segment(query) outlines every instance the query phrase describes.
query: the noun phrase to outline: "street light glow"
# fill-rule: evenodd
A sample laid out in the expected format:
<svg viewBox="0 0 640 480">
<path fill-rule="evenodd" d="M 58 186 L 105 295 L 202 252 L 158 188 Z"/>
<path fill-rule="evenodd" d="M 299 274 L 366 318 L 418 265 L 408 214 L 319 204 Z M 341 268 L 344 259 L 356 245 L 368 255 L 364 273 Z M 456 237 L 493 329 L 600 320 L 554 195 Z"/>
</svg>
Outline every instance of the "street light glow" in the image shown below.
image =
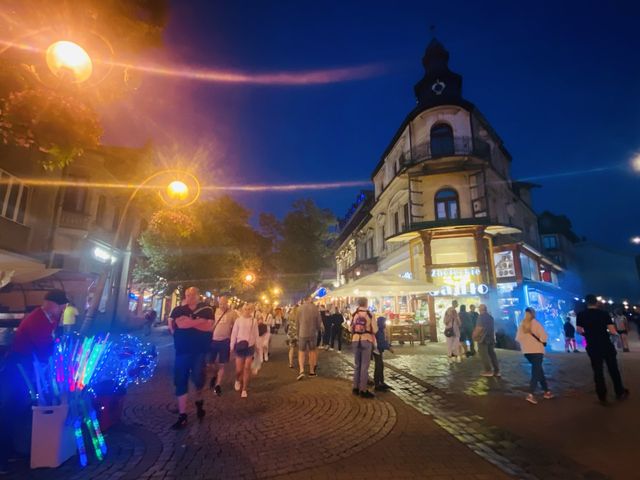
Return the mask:
<svg viewBox="0 0 640 480">
<path fill-rule="evenodd" d="M 631 161 L 631 165 L 634 171 L 639 172 L 640 172 L 640 152 L 633 157 Z"/>
<path fill-rule="evenodd" d="M 255 280 L 255 275 L 251 273 L 247 273 L 244 277 L 244 281 L 249 284 L 254 282 Z"/>
<path fill-rule="evenodd" d="M 631 238 L 631 242 L 636 245 L 640 245 L 640 236 L 635 236 Z"/>
<path fill-rule="evenodd" d="M 187 185 L 183 182 L 179 180 L 174 180 L 168 185 L 167 190 L 168 195 L 173 198 L 180 200 L 184 200 L 188 195 L 189 189 Z"/>
<path fill-rule="evenodd" d="M 82 47 L 75 43 L 70 41 L 58 41 L 49 46 L 46 52 L 46 61 L 49 68 L 55 76 L 62 77 L 71 72 L 74 82 L 81 83 L 89 79 L 92 73 L 93 68 L 91 59 L 88 54 Z"/>
</svg>

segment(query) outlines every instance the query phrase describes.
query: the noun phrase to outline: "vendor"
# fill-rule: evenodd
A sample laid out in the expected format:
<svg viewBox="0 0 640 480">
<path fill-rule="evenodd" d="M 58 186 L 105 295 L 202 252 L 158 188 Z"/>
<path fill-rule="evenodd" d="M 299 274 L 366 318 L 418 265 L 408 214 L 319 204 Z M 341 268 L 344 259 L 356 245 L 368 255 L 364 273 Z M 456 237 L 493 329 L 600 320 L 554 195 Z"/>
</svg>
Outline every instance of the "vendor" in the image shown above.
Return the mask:
<svg viewBox="0 0 640 480">
<path fill-rule="evenodd" d="M 50 290 L 45 296 L 42 306 L 34 310 L 21 321 L 12 344 L 5 359 L 0 363 L 0 473 L 7 471 L 9 458 L 17 452 L 24 454 L 28 452 L 30 442 L 31 420 L 31 407 L 34 401 L 33 380 L 33 366 L 34 358 L 46 363 L 53 352 L 55 332 L 68 300 L 64 292 L 60 290 Z"/>
</svg>

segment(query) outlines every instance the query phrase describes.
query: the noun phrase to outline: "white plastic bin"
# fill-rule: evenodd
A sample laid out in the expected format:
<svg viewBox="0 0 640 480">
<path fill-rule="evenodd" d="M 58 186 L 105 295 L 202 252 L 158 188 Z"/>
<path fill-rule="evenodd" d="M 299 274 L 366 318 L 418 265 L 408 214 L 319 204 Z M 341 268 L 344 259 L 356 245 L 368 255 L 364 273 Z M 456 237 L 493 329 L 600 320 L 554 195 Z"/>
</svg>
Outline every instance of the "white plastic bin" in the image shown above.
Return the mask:
<svg viewBox="0 0 640 480">
<path fill-rule="evenodd" d="M 69 408 L 67 404 L 43 407 L 33 406 L 33 420 L 31 446 L 31 468 L 49 467 L 56 468 L 76 453 L 76 448 L 73 427 L 67 420 Z"/>
</svg>

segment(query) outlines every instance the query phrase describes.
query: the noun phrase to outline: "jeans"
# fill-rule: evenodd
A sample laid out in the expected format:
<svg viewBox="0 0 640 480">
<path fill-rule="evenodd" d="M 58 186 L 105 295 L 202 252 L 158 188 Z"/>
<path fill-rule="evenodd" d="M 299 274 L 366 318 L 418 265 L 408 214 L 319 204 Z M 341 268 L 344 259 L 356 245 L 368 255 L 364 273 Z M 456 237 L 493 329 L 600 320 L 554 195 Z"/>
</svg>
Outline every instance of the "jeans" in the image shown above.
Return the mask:
<svg viewBox="0 0 640 480">
<path fill-rule="evenodd" d="M 619 396 L 623 394 L 625 389 L 623 385 L 617 362 L 617 354 L 614 348 L 607 349 L 607 351 L 593 350 L 587 347 L 587 352 L 590 358 L 598 399 L 605 400 L 607 395 L 607 391 L 604 374 L 603 362 L 606 362 L 607 368 L 613 384 L 616 395 Z"/>
<path fill-rule="evenodd" d="M 384 384 L 384 372 L 383 353 L 381 352 L 378 354 L 373 353 L 374 363 L 374 382 L 375 386 L 379 386 Z"/>
<path fill-rule="evenodd" d="M 489 372 L 493 369 L 494 374 L 499 372 L 499 366 L 497 357 L 495 351 L 495 343 L 478 343 L 478 351 L 484 367 L 485 372 Z"/>
<path fill-rule="evenodd" d="M 373 346 L 371 342 L 366 340 L 360 340 L 354 347 L 354 357 L 355 363 L 353 383 L 353 388 L 362 391 L 367 390 L 368 378 L 368 372 L 371 359 Z"/>
<path fill-rule="evenodd" d="M 331 329 L 330 342 L 330 348 L 334 348 L 335 342 L 337 339 L 338 346 L 338 350 L 341 350 L 342 346 L 342 327 L 339 325 L 333 325 Z"/>
<path fill-rule="evenodd" d="M 535 392 L 536 386 L 539 383 L 544 392 L 548 391 L 548 387 L 542 364 L 544 356 L 544 354 L 540 353 L 536 353 L 534 354 L 525 354 L 526 359 L 531 363 L 531 369 L 530 392 L 532 395 Z"/>
</svg>

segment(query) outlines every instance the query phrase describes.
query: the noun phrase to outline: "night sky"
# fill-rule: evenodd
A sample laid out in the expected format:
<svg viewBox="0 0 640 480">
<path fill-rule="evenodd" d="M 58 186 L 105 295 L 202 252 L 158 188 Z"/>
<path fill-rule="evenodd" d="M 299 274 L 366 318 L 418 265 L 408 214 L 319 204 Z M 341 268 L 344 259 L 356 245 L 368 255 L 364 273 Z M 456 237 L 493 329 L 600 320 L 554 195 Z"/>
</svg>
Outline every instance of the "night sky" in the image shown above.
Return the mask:
<svg viewBox="0 0 640 480">
<path fill-rule="evenodd" d="M 451 53 L 450 68 L 463 76 L 463 95 L 480 109 L 504 141 L 513 158 L 512 178 L 527 179 L 543 186 L 534 195 L 535 208 L 569 215 L 577 233 L 600 243 L 633 252 L 629 237 L 640 234 L 640 204 L 637 200 L 640 175 L 629 168 L 630 159 L 640 150 L 640 36 L 636 33 L 640 22 L 640 6 L 635 2 L 531 2 L 525 9 L 520 2 L 462 1 L 454 2 L 294 1 L 189 1 L 174 1 L 163 51 L 149 52 L 140 61 L 180 67 L 223 69 L 248 73 L 285 72 L 381 64 L 382 71 L 365 79 L 315 86 L 269 86 L 211 83 L 146 75 L 138 91 L 104 113 L 108 126 L 105 142 L 139 146 L 149 139 L 165 151 L 178 152 L 185 158 L 199 157 L 199 169 L 205 181 L 227 184 L 288 183 L 367 180 L 402 120 L 415 104 L 413 85 L 423 76 L 421 58 L 431 37 L 429 25 L 436 25 L 435 35 Z M 256 213 L 269 210 L 281 216 L 295 198 L 309 196 L 341 216 L 357 196 L 358 187 L 316 192 L 235 194 L 236 198 Z"/>
</svg>

